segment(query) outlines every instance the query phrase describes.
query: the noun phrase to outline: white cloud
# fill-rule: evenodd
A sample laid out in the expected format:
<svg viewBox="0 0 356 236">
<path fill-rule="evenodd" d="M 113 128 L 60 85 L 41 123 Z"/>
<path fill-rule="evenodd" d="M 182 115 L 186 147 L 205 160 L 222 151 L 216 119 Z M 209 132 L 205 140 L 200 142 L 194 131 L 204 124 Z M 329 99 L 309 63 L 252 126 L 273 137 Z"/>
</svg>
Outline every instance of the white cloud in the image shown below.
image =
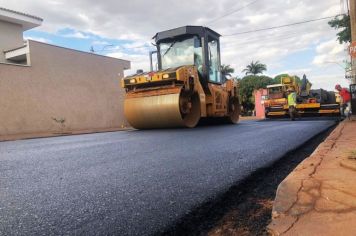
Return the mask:
<svg viewBox="0 0 356 236">
<path fill-rule="evenodd" d="M 106 41 L 102 40 L 94 40 L 92 43 L 92 45 L 110 45 L 110 43 Z"/>
<path fill-rule="evenodd" d="M 149 57 L 147 53 L 147 55 L 139 54 L 128 54 L 121 51 L 117 51 L 119 52 L 115 52 L 106 54 L 106 56 L 117 58 L 124 58 L 130 61 L 131 61 L 131 69 L 127 70 L 124 71 L 125 76 L 133 74 L 139 69 L 143 69 L 144 71 L 148 71 L 149 69 Z"/>
<path fill-rule="evenodd" d="M 78 31 L 75 32 L 66 34 L 59 34 L 61 37 L 70 38 L 85 39 L 89 39 L 90 37 L 90 36 Z"/>
<path fill-rule="evenodd" d="M 51 40 L 41 37 L 30 37 L 28 36 L 23 38 L 25 38 L 25 40 L 32 40 L 45 43 L 51 43 Z"/>
<path fill-rule="evenodd" d="M 300 75 L 307 74 L 311 72 L 312 72 L 312 68 L 300 68 L 296 69 L 292 69 L 283 71 L 281 71 L 277 74 L 283 74 L 296 75 Z"/>
<path fill-rule="evenodd" d="M 323 42 L 316 47 L 316 51 L 317 55 L 315 57 L 313 61 L 313 64 L 320 66 L 324 66 L 327 64 L 333 63 L 340 64 L 346 58 L 347 52 L 346 54 L 346 49 L 344 45 L 341 45 L 334 39 L 331 40 Z"/>
<path fill-rule="evenodd" d="M 224 35 L 279 25 L 340 14 L 340 0 L 305 0 L 293 1 L 289 0 L 259 1 L 242 10 L 209 24 L 210 21 L 242 7 L 251 2 L 250 0 L 223 0 L 219 1 L 211 0 L 154 0 L 150 1 L 138 0 L 123 1 L 111 0 L 102 1 L 92 0 L 53 0 L 49 1 L 35 0 L 20 0 L 14 1 L 0 0 L 0 5 L 12 9 L 25 12 L 43 17 L 45 21 L 39 30 L 55 33 L 66 28 L 74 29 L 76 38 L 87 38 L 89 32 L 102 38 L 121 39 L 132 41 L 127 47 L 133 48 L 127 52 L 123 47 L 115 49 L 111 53 L 117 56 L 121 55 L 125 59 L 137 60 L 132 62 L 133 67 L 142 68 L 149 68 L 148 49 L 137 46 L 150 44 L 152 36 L 157 32 L 184 25 L 206 25 Z M 340 48 L 336 42 L 335 31 L 329 27 L 326 20 L 296 26 L 267 31 L 222 38 L 222 62 L 234 66 L 239 76 L 242 69 L 252 60 L 259 60 L 267 65 L 269 69 L 268 73 L 273 74 L 279 71 L 288 71 L 300 67 L 310 66 L 314 75 L 323 76 L 326 71 L 320 69 L 319 64 L 326 60 L 344 60 Z M 317 53 L 315 60 L 305 62 L 301 59 L 295 62 L 294 55 L 311 49 L 315 51 L 328 41 L 335 41 L 335 45 L 330 48 L 331 52 Z M 330 64 L 328 67 L 330 75 L 340 73 L 340 68 L 335 64 Z M 305 63 L 302 65 L 283 67 L 288 62 Z M 333 83 L 332 79 L 328 77 L 329 84 Z"/>
<path fill-rule="evenodd" d="M 345 74 L 341 73 L 336 73 L 334 74 L 328 74 L 309 76 L 309 78 L 312 82 L 313 86 L 314 89 L 321 88 L 331 91 L 333 91 L 336 84 L 340 84 L 343 87 L 348 87 L 348 81 L 349 80 L 345 79 Z"/>
<path fill-rule="evenodd" d="M 217 1 L 213 0 L 196 0 L 190 1 L 162 0 L 145 1 L 141 0 L 122 1 L 110 0 L 105 1 L 87 0 L 79 0 L 75 1 L 65 0 L 50 1 L 34 0 L 30 1 L 24 0 L 11 1 L 5 0 L 0 0 L 0 4 L 6 7 L 17 10 L 40 16 L 45 19 L 42 29 L 45 30 L 55 31 L 69 26 L 83 32 L 94 32 L 106 37 L 119 38 L 143 38 L 148 40 L 158 31 L 189 24 L 192 25 L 199 23 L 204 24 L 233 10 L 241 7 L 249 3 L 249 0 L 236 1 L 232 0 Z M 275 0 L 273 4 L 264 1 L 260 1 L 234 14 L 208 25 L 221 33 L 236 32 L 243 30 L 251 29 L 252 26 L 257 28 L 293 22 L 302 19 L 316 18 L 323 15 L 326 12 L 332 14 L 337 14 L 339 9 L 339 4 L 338 0 L 316 0 L 312 2 L 306 0 L 285 2 L 285 0 Z M 251 21 L 259 24 L 257 25 L 251 25 Z"/>
<path fill-rule="evenodd" d="M 279 15 L 275 14 L 263 13 L 264 14 L 260 14 L 249 16 L 247 16 L 246 19 L 253 25 L 258 25 L 266 21 L 271 20 L 274 18 L 275 18 Z"/>
</svg>

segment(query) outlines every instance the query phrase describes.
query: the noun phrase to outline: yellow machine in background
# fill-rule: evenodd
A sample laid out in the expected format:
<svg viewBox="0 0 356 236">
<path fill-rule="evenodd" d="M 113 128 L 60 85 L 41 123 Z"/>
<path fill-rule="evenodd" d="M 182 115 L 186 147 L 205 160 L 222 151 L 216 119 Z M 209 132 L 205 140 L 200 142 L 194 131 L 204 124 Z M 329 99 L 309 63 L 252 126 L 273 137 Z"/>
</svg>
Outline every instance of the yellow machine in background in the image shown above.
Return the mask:
<svg viewBox="0 0 356 236">
<path fill-rule="evenodd" d="M 164 31 L 156 34 L 155 39 L 157 47 L 158 71 L 153 71 L 146 73 L 141 73 L 126 77 L 122 81 L 122 86 L 126 91 L 124 106 L 124 113 L 131 126 L 138 129 L 181 127 L 195 127 L 201 118 L 213 118 L 220 121 L 232 123 L 237 123 L 240 115 L 240 106 L 237 82 L 233 80 L 226 80 L 221 73 L 219 34 L 208 28 L 200 26 L 186 26 L 180 28 Z"/>
<path fill-rule="evenodd" d="M 322 89 L 314 90 L 311 89 L 312 84 L 307 80 L 305 76 L 301 82 L 301 85 L 298 85 L 295 77 L 288 76 L 281 78 L 281 83 L 267 86 L 267 98 L 264 102 L 265 108 L 266 118 L 275 118 L 289 115 L 289 110 L 286 92 L 289 90 L 297 92 L 297 101 L 296 110 L 300 116 L 319 116 L 323 115 L 336 116 L 340 116 L 340 104 L 336 102 L 336 97 L 334 92 L 329 92 Z"/>
</svg>

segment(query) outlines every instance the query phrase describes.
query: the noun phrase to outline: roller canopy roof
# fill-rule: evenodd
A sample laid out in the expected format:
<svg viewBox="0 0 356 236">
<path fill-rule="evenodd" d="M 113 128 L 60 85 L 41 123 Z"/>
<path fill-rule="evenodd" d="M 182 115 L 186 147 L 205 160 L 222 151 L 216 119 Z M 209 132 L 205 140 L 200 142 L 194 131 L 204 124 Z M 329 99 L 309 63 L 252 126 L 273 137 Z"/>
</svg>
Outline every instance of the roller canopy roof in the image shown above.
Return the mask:
<svg viewBox="0 0 356 236">
<path fill-rule="evenodd" d="M 207 27 L 199 26 L 184 26 L 182 27 L 181 27 L 157 33 L 153 38 L 155 39 L 156 43 L 167 40 L 184 35 L 197 35 L 200 37 L 204 37 L 208 35 L 208 34 L 213 36 L 217 38 L 219 38 L 221 35 Z"/>
</svg>

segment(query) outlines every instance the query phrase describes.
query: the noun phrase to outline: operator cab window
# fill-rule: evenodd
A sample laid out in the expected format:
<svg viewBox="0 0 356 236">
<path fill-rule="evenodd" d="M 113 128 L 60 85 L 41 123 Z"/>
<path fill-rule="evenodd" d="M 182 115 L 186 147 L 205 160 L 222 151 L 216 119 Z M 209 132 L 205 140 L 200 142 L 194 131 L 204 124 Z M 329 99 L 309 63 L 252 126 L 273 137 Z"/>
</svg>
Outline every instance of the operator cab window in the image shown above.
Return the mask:
<svg viewBox="0 0 356 236">
<path fill-rule="evenodd" d="M 194 39 L 194 64 L 197 68 L 200 75 L 203 73 L 203 52 L 201 39 L 195 36 Z"/>
<path fill-rule="evenodd" d="M 283 98 L 283 94 L 284 96 L 282 89 L 282 87 L 272 87 L 268 89 L 268 92 L 269 98 L 274 99 L 278 99 Z"/>
<path fill-rule="evenodd" d="M 209 66 L 209 80 L 212 82 L 216 83 L 220 83 L 222 82 L 221 78 L 220 65 L 219 61 L 220 61 L 218 50 L 218 41 L 215 39 L 208 37 L 208 46 Z"/>
<path fill-rule="evenodd" d="M 196 36 L 190 36 L 185 38 L 177 39 L 173 39 L 169 41 L 160 43 L 159 48 L 160 46 L 160 55 L 162 67 L 163 70 L 176 67 L 190 65 L 195 65 L 200 73 L 202 72 L 202 67 L 203 63 L 202 56 L 202 51 L 201 40 Z"/>
</svg>

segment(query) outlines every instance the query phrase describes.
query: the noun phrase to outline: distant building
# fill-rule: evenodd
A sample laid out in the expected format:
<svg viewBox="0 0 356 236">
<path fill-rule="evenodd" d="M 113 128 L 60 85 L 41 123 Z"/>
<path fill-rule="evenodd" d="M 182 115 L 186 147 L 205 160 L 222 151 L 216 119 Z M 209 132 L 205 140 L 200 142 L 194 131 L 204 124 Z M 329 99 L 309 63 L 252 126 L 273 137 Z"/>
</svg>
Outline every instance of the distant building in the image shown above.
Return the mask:
<svg viewBox="0 0 356 236">
<path fill-rule="evenodd" d="M 17 135 L 22 136 L 42 136 L 76 132 L 88 132 L 118 129 L 128 125 L 123 115 L 123 103 L 124 91 L 120 87 L 119 77 L 123 77 L 124 69 L 130 69 L 130 62 L 128 61 L 65 48 L 30 40 L 24 41 L 22 32 L 41 25 L 43 20 L 38 17 L 6 9 L 0 7 L 0 141 Z"/>
<path fill-rule="evenodd" d="M 265 118 L 265 111 L 264 100 L 266 100 L 267 96 L 267 89 L 259 89 L 254 91 L 255 105 L 255 111 L 256 117 L 261 118 L 261 119 Z"/>
</svg>

